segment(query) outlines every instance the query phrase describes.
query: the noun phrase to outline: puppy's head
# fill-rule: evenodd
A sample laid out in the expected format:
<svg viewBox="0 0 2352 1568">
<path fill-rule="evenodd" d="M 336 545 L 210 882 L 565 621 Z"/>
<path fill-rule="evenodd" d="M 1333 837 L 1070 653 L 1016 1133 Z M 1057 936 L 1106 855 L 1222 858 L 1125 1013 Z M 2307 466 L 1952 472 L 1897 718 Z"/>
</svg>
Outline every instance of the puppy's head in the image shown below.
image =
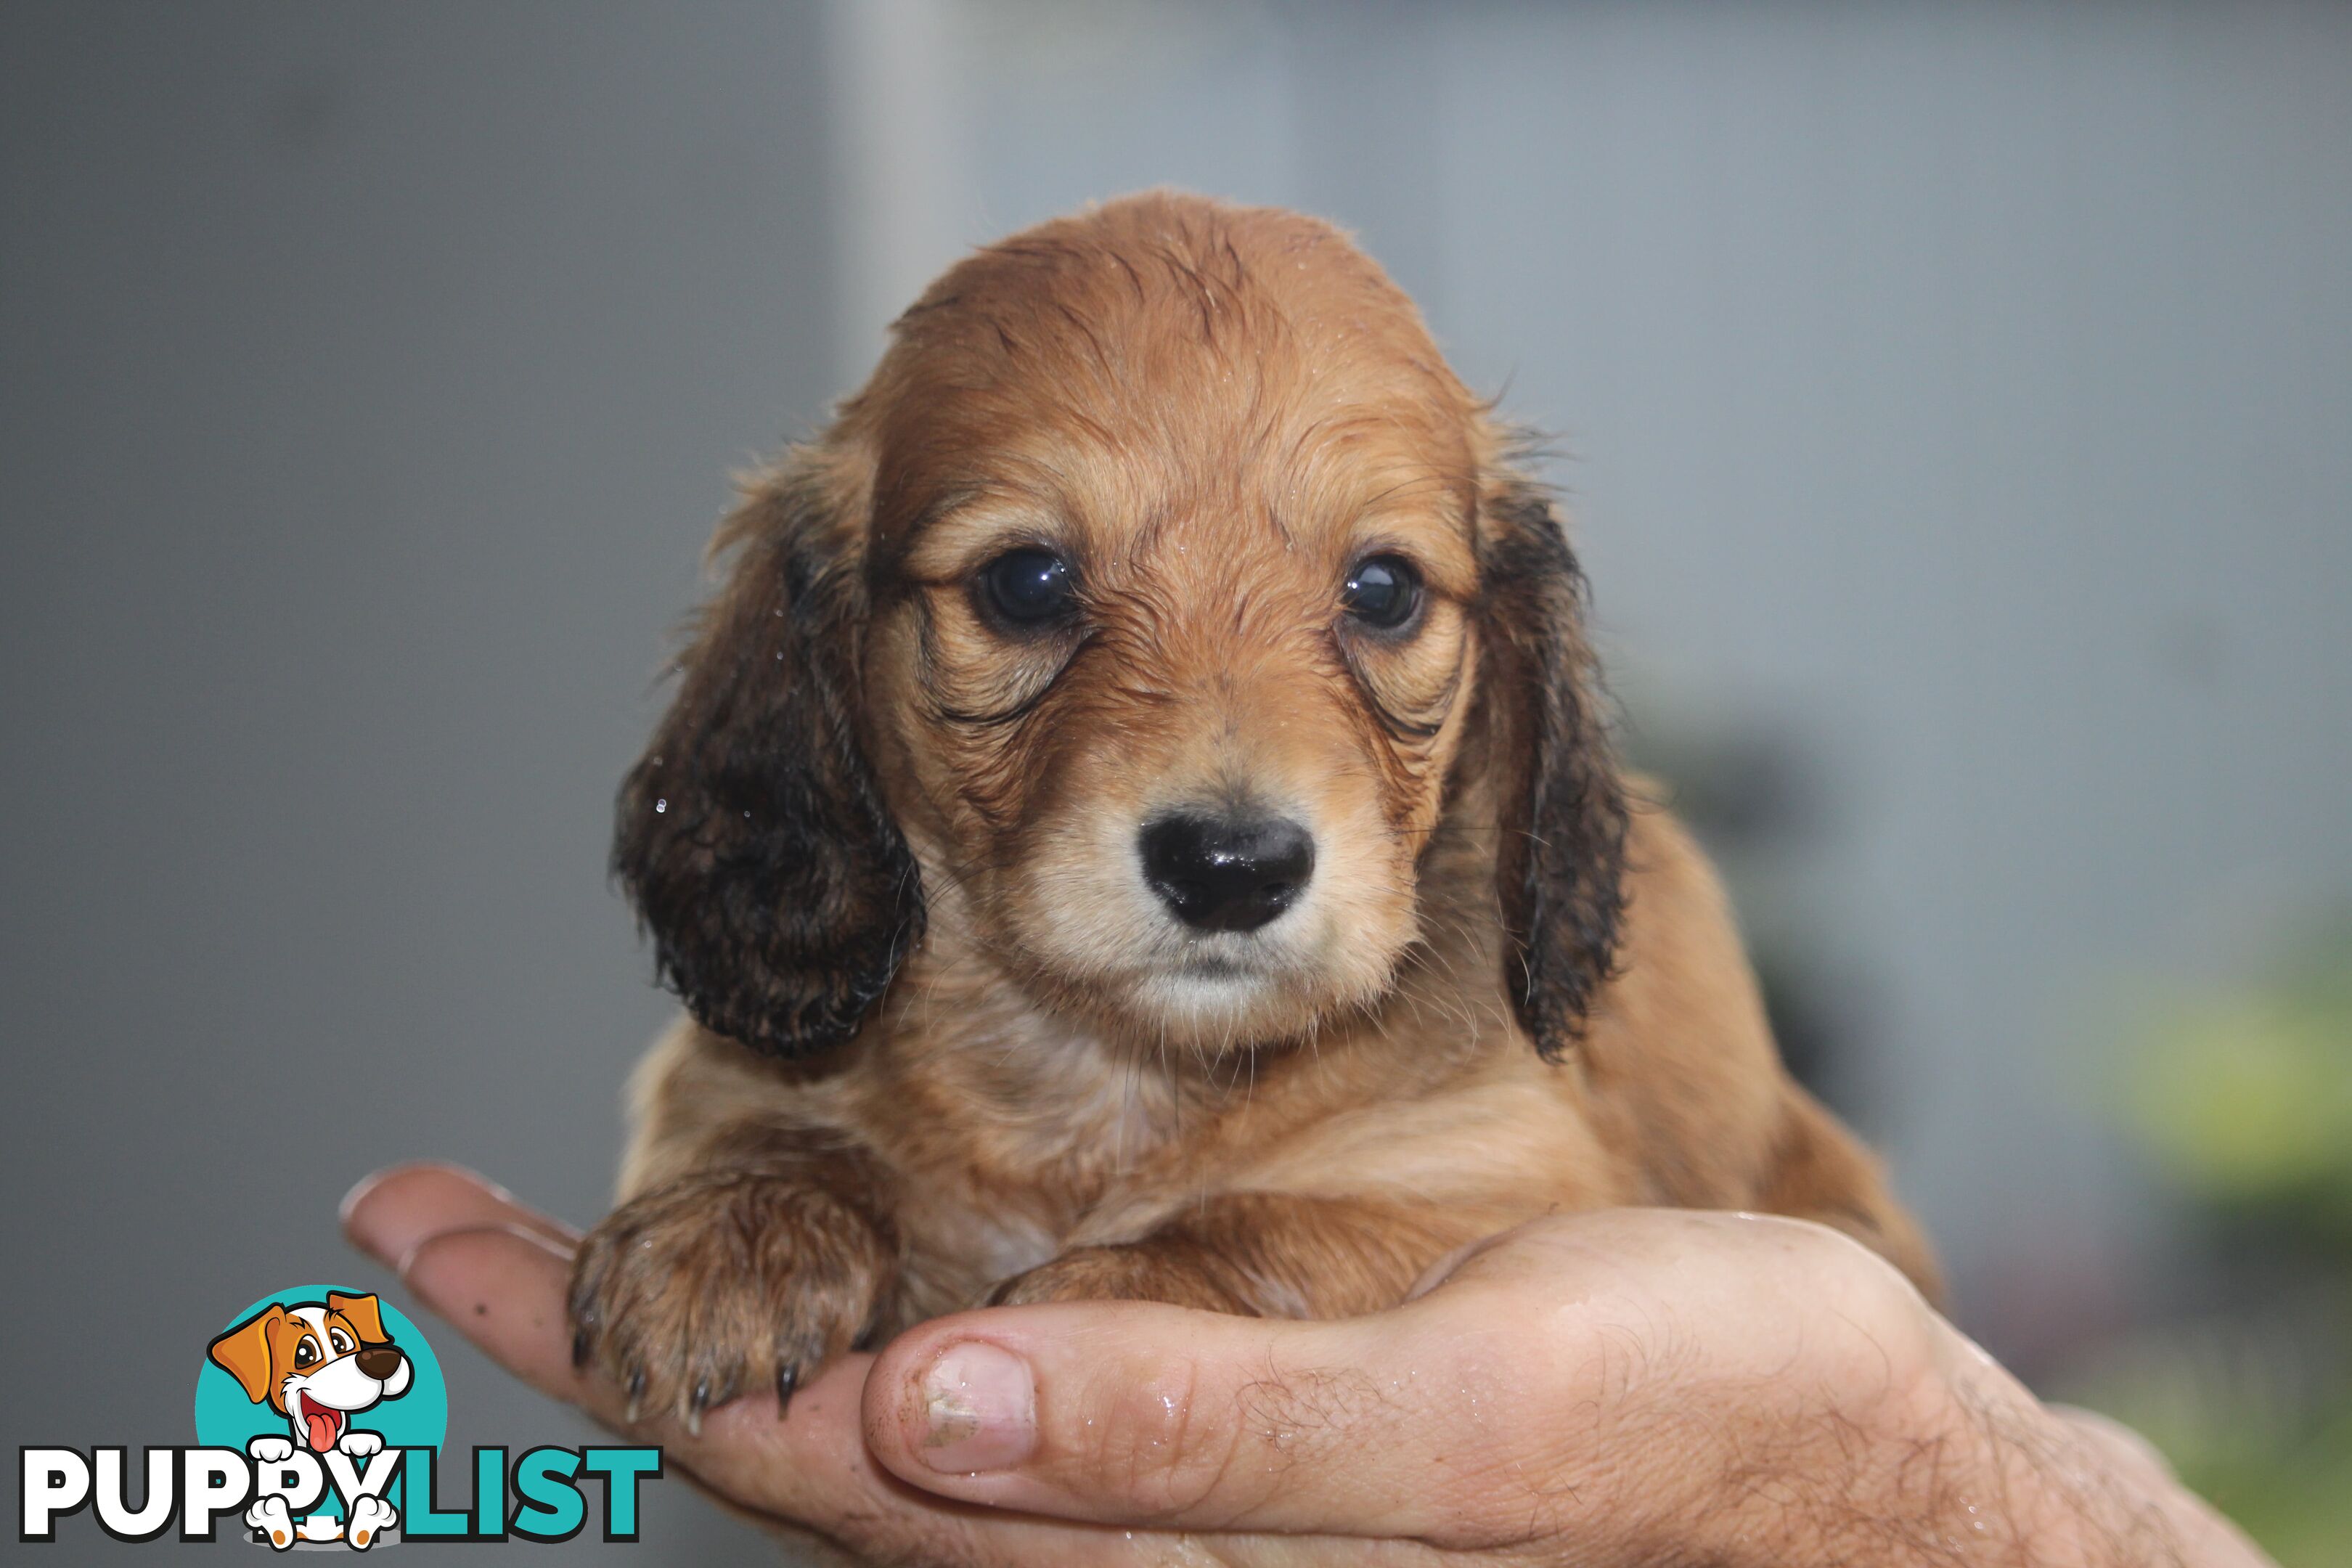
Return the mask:
<svg viewBox="0 0 2352 1568">
<path fill-rule="evenodd" d="M 208 1347 L 209 1358 L 237 1380 L 248 1398 L 290 1416 L 299 1425 L 310 1447 L 322 1452 L 332 1447 L 347 1427 L 349 1415 L 405 1394 L 413 1376 L 412 1365 L 383 1327 L 378 1298 L 330 1292 L 323 1302 L 271 1305 L 218 1337 Z"/>
<path fill-rule="evenodd" d="M 1493 802 L 1494 890 L 1509 938 L 1504 983 L 1542 1049 L 1570 1041 L 1613 951 L 1624 812 L 1592 707 L 1575 565 L 1543 493 L 1510 469 L 1483 408 L 1448 371 L 1409 301 L 1334 229 L 1283 212 L 1150 195 L 1041 226 L 960 263 L 902 319 L 876 376 L 820 441 L 759 481 L 719 534 L 735 564 L 688 657 L 676 705 L 623 791 L 615 858 L 674 984 L 709 1027 L 767 1049 L 801 1050 L 851 1035 L 922 933 L 929 899 L 1043 1004 L 1136 1038 L 1218 1047 L 1289 1038 L 1381 996 L 1423 927 L 1423 852 L 1450 808 L 1467 796 Z"/>
</svg>

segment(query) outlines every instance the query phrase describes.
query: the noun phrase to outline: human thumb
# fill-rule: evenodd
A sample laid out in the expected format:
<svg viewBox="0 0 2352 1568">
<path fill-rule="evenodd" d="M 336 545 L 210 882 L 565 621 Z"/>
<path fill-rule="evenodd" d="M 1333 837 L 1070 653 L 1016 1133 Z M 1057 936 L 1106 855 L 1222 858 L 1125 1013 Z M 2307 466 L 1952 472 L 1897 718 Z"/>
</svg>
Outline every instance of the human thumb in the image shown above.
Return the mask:
<svg viewBox="0 0 2352 1568">
<path fill-rule="evenodd" d="M 1500 1345 L 1411 1306 L 1374 1317 L 1327 1323 L 1244 1319 L 1143 1302 L 1033 1305 L 965 1313 L 920 1325 L 886 1348 L 868 1376 L 863 1399 L 866 1444 L 881 1464 L 914 1486 L 962 1500 L 1075 1520 L 1190 1529 L 1307 1531 L 1437 1540 L 1463 1533 L 1514 1469 L 1492 1437 L 1511 1428 L 1512 1378 Z M 1476 1387 L 1496 1394 L 1481 1411 Z"/>
</svg>

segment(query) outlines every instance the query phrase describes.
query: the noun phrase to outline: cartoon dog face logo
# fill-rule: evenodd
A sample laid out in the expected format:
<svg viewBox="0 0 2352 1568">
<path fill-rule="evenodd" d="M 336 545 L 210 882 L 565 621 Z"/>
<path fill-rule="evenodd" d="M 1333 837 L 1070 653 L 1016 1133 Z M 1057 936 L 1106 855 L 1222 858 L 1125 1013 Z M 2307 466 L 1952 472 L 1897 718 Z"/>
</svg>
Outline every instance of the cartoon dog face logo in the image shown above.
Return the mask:
<svg viewBox="0 0 2352 1568">
<path fill-rule="evenodd" d="M 378 1297 L 328 1293 L 323 1302 L 275 1303 L 219 1336 L 209 1346 L 209 1358 L 235 1377 L 254 1404 L 266 1403 L 289 1419 L 295 1443 L 320 1454 L 337 1449 L 350 1432 L 352 1415 L 406 1393 L 412 1378 L 412 1364 L 383 1329 Z"/>
<path fill-rule="evenodd" d="M 378 1297 L 330 1291 L 322 1300 L 269 1304 L 215 1338 L 208 1347 L 209 1360 L 233 1376 L 253 1405 L 266 1405 L 289 1421 L 291 1436 L 255 1436 L 245 1445 L 249 1457 L 264 1464 L 283 1464 L 300 1451 L 367 1462 L 385 1447 L 382 1434 L 352 1427 L 353 1415 L 407 1393 L 414 1379 L 414 1364 L 385 1331 Z M 245 1515 L 248 1527 L 274 1548 L 336 1541 L 364 1552 L 399 1521 L 398 1510 L 380 1494 L 352 1495 L 348 1520 L 322 1510 L 296 1519 L 284 1494 L 258 1496 Z"/>
</svg>

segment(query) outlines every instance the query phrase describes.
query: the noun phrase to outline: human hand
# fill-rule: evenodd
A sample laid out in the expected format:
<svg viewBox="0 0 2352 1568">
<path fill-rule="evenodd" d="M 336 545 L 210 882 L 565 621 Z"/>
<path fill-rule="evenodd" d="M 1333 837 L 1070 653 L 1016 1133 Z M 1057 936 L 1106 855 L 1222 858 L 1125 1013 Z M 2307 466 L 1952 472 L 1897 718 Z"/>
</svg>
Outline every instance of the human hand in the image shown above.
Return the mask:
<svg viewBox="0 0 2352 1568">
<path fill-rule="evenodd" d="M 1416 1298 L 1391 1312 L 1336 1323 L 1253 1321 L 1141 1303 L 1057 1304 L 963 1313 L 917 1327 L 875 1355 L 843 1357 L 801 1391 L 782 1421 L 768 1395 L 715 1410 L 697 1436 L 658 1419 L 629 1425 L 621 1391 L 572 1370 L 562 1304 L 572 1234 L 463 1173 L 429 1165 L 393 1171 L 355 1191 L 345 1215 L 353 1241 L 399 1271 L 415 1295 L 525 1381 L 649 1442 L 733 1505 L 874 1558 L 955 1564 L 1412 1563 L 1957 1563 L 2261 1564 L 2262 1557 L 2126 1438 L 2049 1411 L 1927 1308 L 1895 1271 L 1843 1237 L 1797 1221 L 1685 1211 L 1619 1211 L 1563 1216 L 1523 1227 L 1441 1266 Z"/>
</svg>

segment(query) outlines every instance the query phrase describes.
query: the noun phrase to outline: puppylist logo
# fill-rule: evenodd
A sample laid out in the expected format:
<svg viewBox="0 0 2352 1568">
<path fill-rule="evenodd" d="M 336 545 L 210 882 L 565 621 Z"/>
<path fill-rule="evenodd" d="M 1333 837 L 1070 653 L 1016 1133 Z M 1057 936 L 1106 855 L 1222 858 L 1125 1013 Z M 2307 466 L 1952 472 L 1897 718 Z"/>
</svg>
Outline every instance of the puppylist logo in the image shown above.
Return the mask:
<svg viewBox="0 0 2352 1568">
<path fill-rule="evenodd" d="M 448 1418 L 446 1384 L 431 1349 L 412 1321 L 374 1295 L 308 1285 L 277 1292 L 249 1305 L 206 1343 L 194 1403 L 195 1446 L 145 1448 L 135 1489 L 127 1447 L 20 1448 L 20 1542 L 55 1542 L 61 1521 L 88 1509 L 97 1530 L 119 1541 L 153 1542 L 175 1529 L 181 1542 L 212 1542 L 222 1528 L 278 1551 L 341 1547 L 363 1552 L 404 1542 L 569 1542 L 589 1527 L 593 1495 L 604 1541 L 635 1541 L 639 1485 L 662 1476 L 660 1450 L 652 1447 L 533 1447 L 511 1462 L 506 1447 L 478 1447 L 471 1452 L 471 1507 L 446 1507 L 438 1463 Z"/>
</svg>

